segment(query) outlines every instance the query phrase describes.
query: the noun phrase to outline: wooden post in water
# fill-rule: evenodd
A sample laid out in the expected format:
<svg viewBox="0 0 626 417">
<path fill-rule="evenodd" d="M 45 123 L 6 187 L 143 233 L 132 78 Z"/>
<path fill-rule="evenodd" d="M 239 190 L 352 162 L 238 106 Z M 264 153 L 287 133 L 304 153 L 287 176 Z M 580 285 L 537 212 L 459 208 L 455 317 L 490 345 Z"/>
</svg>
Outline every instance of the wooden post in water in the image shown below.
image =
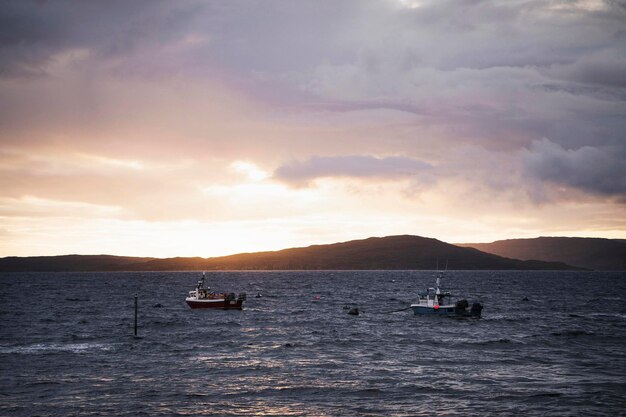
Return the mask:
<svg viewBox="0 0 626 417">
<path fill-rule="evenodd" d="M 134 310 L 135 314 L 134 315 L 134 335 L 136 338 L 137 334 L 137 322 L 138 304 L 138 298 L 137 294 L 135 294 L 134 299 Z"/>
</svg>

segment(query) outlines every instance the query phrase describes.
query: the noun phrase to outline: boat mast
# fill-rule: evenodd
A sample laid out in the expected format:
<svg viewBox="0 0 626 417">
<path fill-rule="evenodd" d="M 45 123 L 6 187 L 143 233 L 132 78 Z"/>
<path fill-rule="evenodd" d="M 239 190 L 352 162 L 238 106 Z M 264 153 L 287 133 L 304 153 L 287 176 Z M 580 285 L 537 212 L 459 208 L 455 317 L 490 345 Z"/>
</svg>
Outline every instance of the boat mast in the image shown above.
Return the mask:
<svg viewBox="0 0 626 417">
<path fill-rule="evenodd" d="M 198 289 L 204 288 L 205 286 L 205 272 L 203 271 L 202 275 L 202 279 L 199 281 L 198 282 Z"/>
<path fill-rule="evenodd" d="M 446 260 L 446 264 L 445 269 L 444 271 L 439 271 L 438 266 L 438 258 L 437 260 L 437 274 L 436 278 L 435 305 L 439 305 L 439 295 L 441 294 L 439 286 L 440 286 L 440 280 L 443 276 L 445 271 L 447 271 L 448 264 L 448 260 Z"/>
</svg>

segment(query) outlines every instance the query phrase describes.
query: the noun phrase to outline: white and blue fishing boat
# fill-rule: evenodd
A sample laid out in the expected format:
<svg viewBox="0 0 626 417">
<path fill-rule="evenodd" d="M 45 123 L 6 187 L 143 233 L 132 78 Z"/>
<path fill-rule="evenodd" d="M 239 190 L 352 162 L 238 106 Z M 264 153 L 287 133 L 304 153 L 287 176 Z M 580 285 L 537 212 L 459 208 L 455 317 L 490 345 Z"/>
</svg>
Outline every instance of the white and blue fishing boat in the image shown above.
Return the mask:
<svg viewBox="0 0 626 417">
<path fill-rule="evenodd" d="M 204 308 L 231 310 L 231 309 L 242 310 L 244 302 L 247 298 L 245 293 L 241 293 L 236 297 L 234 293 L 225 293 L 212 291 L 205 283 L 205 273 L 203 272 L 201 281 L 199 281 L 195 290 L 189 291 L 189 295 L 185 300 L 191 309 L 206 309 Z"/>
<path fill-rule="evenodd" d="M 438 271 L 436 277 L 436 286 L 433 288 L 429 288 L 425 291 L 418 293 L 418 301 L 410 305 L 415 315 L 442 315 L 458 317 L 480 317 L 482 312 L 483 306 L 478 302 L 474 302 L 471 307 L 466 299 L 453 300 L 451 293 L 446 291 L 441 291 L 440 285 L 444 272 Z"/>
</svg>

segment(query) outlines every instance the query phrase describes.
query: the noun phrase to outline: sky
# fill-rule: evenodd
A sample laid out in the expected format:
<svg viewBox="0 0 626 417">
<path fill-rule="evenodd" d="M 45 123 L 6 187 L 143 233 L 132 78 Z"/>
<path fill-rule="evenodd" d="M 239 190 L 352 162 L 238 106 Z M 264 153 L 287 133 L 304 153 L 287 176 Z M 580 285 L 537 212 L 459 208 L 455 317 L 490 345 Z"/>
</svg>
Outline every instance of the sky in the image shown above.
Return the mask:
<svg viewBox="0 0 626 417">
<path fill-rule="evenodd" d="M 107 254 L 135 256 L 216 256 L 402 234 L 425 236 L 455 243 L 547 236 L 626 238 L 626 3 L 621 0 L 526 1 L 370 0 L 8 1 L 0 3 L 0 256 Z"/>
</svg>

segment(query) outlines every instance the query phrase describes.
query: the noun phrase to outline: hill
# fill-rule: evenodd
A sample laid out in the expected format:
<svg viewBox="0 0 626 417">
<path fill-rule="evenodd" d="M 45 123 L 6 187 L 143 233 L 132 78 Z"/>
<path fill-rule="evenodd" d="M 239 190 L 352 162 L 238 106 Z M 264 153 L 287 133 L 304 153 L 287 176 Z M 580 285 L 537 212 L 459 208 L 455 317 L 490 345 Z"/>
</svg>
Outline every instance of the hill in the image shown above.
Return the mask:
<svg viewBox="0 0 626 417">
<path fill-rule="evenodd" d="M 5 272 L 68 272 L 91 271 L 117 271 L 124 270 L 131 265 L 144 263 L 155 258 L 128 257 L 108 255 L 63 255 L 61 256 L 17 257 L 6 257 L 0 259 L 0 271 Z"/>
<path fill-rule="evenodd" d="M 541 237 L 530 239 L 516 239 L 496 241 L 491 243 L 477 243 L 459 244 L 459 246 L 470 247 L 486 252 L 501 256 L 519 259 L 533 259 L 552 262 L 559 261 L 575 266 L 587 269 L 600 270 L 626 270 L 626 241 L 621 239 L 583 238 L 555 237 Z"/>
<path fill-rule="evenodd" d="M 452 245 L 435 239 L 406 235 L 367 239 L 324 245 L 318 245 L 267 252 L 248 253 L 212 258 L 138 258 L 101 255 L 95 256 L 86 256 L 74 255 L 51 257 L 28 257 L 20 258 L 12 257 L 0 259 L 0 271 L 139 271 L 206 270 L 319 270 L 326 269 L 349 270 L 414 269 L 435 269 L 437 259 L 441 260 L 441 268 L 446 259 L 451 269 L 497 270 L 520 269 L 528 270 L 549 269 L 576 269 L 563 263 L 511 259 L 469 248 Z"/>
</svg>

